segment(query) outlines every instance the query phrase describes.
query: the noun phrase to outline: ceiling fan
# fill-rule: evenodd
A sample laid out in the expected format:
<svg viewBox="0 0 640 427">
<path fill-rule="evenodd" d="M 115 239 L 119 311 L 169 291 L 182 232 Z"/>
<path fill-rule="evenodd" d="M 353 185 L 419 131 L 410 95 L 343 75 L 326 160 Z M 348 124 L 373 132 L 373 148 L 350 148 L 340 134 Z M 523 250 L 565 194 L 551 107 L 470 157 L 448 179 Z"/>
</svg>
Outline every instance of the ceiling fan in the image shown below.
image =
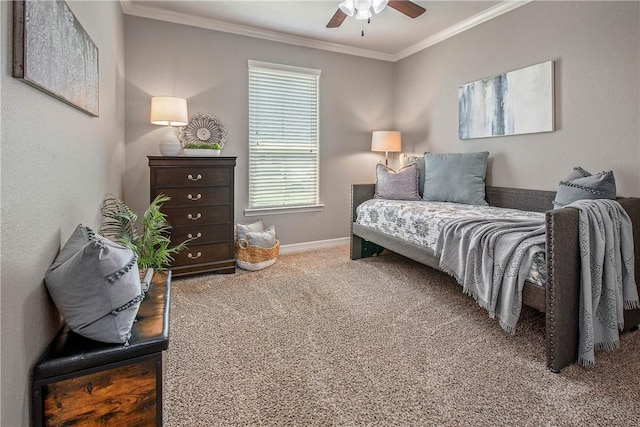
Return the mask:
<svg viewBox="0 0 640 427">
<path fill-rule="evenodd" d="M 405 0 L 344 0 L 326 26 L 328 28 L 334 28 L 339 27 L 348 16 L 355 16 L 356 19 L 370 21 L 372 14 L 372 10 L 376 14 L 380 13 L 387 5 L 396 10 L 411 18 L 415 18 L 424 13 L 426 9 L 419 5 L 411 1 Z"/>
</svg>

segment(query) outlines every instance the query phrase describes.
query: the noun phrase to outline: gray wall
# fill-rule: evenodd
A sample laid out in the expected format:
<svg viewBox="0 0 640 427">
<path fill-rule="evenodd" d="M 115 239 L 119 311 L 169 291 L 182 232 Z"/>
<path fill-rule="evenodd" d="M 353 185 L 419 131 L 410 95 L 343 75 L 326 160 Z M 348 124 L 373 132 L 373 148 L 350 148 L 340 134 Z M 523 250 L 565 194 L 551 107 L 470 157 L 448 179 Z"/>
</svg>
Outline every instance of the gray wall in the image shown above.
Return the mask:
<svg viewBox="0 0 640 427">
<path fill-rule="evenodd" d="M 100 224 L 99 207 L 105 192 L 121 193 L 124 173 L 124 40 L 123 17 L 118 2 L 67 2 L 99 49 L 100 99 L 100 118 L 93 118 L 11 77 L 12 4 L 4 1 L 0 3 L 1 13 L 1 154 L 1 355 L 1 426 L 29 426 L 29 384 L 31 368 L 61 324 L 43 284 L 44 274 L 64 242 L 79 222 L 95 228 Z"/>
<path fill-rule="evenodd" d="M 275 225 L 279 238 L 284 245 L 344 237 L 349 234 L 349 212 L 350 184 L 354 182 L 373 182 L 374 166 L 380 157 L 370 152 L 371 130 L 388 129 L 392 123 L 392 63 L 317 50 L 136 17 L 127 16 L 125 20 L 126 42 L 126 201 L 139 213 L 149 202 L 149 172 L 146 155 L 159 155 L 157 146 L 163 131 L 161 127 L 149 124 L 150 97 L 157 95 L 169 95 L 187 98 L 189 113 L 206 112 L 216 115 L 225 125 L 228 132 L 223 155 L 237 156 L 235 206 L 237 223 L 256 219 L 243 217 L 248 203 L 248 59 L 319 69 L 322 73 L 320 80 L 320 201 L 326 205 L 323 212 L 263 216 L 265 223 Z"/>
<path fill-rule="evenodd" d="M 640 14 L 638 2 L 533 2 L 407 58 L 396 64 L 394 109 L 396 127 L 403 131 L 403 142 L 406 152 L 463 152 L 488 150 L 493 159 L 487 180 L 491 185 L 555 190 L 559 181 L 576 165 L 594 173 L 604 170 L 614 170 L 619 195 L 640 196 Z M 457 135 L 458 116 L 457 93 L 459 85 L 503 72 L 542 62 L 555 60 L 556 132 L 461 141 Z"/>
<path fill-rule="evenodd" d="M 265 220 L 276 225 L 282 242 L 287 244 L 343 237 L 348 234 L 349 185 L 353 182 L 372 182 L 378 156 L 369 152 L 371 130 L 395 127 L 402 130 L 405 152 L 490 150 L 493 159 L 488 182 L 498 185 L 551 189 L 576 164 L 593 171 L 614 169 L 620 194 L 640 196 L 640 80 L 640 11 L 638 2 L 534 2 L 394 64 L 132 17 L 122 18 L 117 2 L 70 2 L 70 6 L 100 49 L 100 118 L 92 118 L 11 77 L 11 3 L 1 2 L 1 168 L 1 338 L 2 402 L 1 426 L 28 425 L 29 371 L 60 323 L 41 281 L 58 250 L 78 223 L 98 227 L 100 203 L 105 192 L 121 194 L 139 212 L 149 203 L 147 155 L 155 155 L 162 129 L 148 123 L 150 96 L 165 94 L 189 98 L 190 112 L 210 112 L 221 118 L 228 128 L 228 143 L 223 154 L 238 156 L 236 203 L 237 221 L 247 220 L 241 214 L 247 203 L 247 96 L 246 59 L 252 59 L 321 69 L 321 201 L 328 206 L 321 213 L 269 216 Z M 457 139 L 457 87 L 462 83 L 551 59 L 556 61 L 557 131 L 552 133 L 463 141 Z M 126 82 L 123 76 L 126 58 Z"/>
</svg>

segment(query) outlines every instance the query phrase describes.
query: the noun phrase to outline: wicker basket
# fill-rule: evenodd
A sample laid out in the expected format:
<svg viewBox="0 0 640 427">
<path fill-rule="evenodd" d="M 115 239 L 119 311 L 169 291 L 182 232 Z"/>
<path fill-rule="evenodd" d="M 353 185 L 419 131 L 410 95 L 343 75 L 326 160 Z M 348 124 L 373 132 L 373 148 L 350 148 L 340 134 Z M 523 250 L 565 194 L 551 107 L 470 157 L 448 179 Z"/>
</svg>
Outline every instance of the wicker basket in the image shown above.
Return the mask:
<svg viewBox="0 0 640 427">
<path fill-rule="evenodd" d="M 278 255 L 280 245 L 278 240 L 276 240 L 276 244 L 270 248 L 264 248 L 257 246 L 247 244 L 249 243 L 244 239 L 239 239 L 236 243 L 236 260 L 238 267 L 246 270 L 255 271 L 269 267 L 275 263 Z"/>
</svg>

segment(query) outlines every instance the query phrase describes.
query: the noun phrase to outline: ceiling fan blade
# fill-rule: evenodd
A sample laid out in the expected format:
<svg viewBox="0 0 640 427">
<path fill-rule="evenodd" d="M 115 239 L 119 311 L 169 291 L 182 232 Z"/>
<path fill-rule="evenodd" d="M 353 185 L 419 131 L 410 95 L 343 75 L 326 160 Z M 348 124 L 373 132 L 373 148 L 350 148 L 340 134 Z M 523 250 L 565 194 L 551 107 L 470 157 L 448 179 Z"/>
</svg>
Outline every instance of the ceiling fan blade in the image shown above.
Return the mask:
<svg viewBox="0 0 640 427">
<path fill-rule="evenodd" d="M 409 17 L 414 18 L 418 17 L 426 11 L 426 9 L 419 5 L 411 1 L 405 0 L 388 0 L 388 6 L 400 12 Z"/>
<path fill-rule="evenodd" d="M 337 9 L 337 10 L 331 19 L 326 26 L 326 28 L 335 28 L 340 26 L 343 22 L 347 16 L 346 14 L 339 9 Z"/>
</svg>

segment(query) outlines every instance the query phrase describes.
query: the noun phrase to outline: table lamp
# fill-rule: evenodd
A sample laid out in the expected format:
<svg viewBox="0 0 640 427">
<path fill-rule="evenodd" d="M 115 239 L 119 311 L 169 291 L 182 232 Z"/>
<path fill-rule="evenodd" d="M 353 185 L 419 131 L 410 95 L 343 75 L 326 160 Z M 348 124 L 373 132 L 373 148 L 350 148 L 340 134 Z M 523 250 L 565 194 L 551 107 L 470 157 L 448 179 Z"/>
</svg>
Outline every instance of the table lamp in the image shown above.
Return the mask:
<svg viewBox="0 0 640 427">
<path fill-rule="evenodd" d="M 401 131 L 374 131 L 372 134 L 371 151 L 380 152 L 385 151 L 385 165 L 388 165 L 388 152 L 401 152 Z"/>
<path fill-rule="evenodd" d="M 164 96 L 159 96 L 151 98 L 151 105 L 150 122 L 153 124 L 167 126 L 166 131 L 160 141 L 159 147 L 160 153 L 164 156 L 175 156 L 179 154 L 182 148 L 180 143 L 172 126 L 185 126 L 188 122 L 187 103 L 186 99 Z"/>
</svg>

